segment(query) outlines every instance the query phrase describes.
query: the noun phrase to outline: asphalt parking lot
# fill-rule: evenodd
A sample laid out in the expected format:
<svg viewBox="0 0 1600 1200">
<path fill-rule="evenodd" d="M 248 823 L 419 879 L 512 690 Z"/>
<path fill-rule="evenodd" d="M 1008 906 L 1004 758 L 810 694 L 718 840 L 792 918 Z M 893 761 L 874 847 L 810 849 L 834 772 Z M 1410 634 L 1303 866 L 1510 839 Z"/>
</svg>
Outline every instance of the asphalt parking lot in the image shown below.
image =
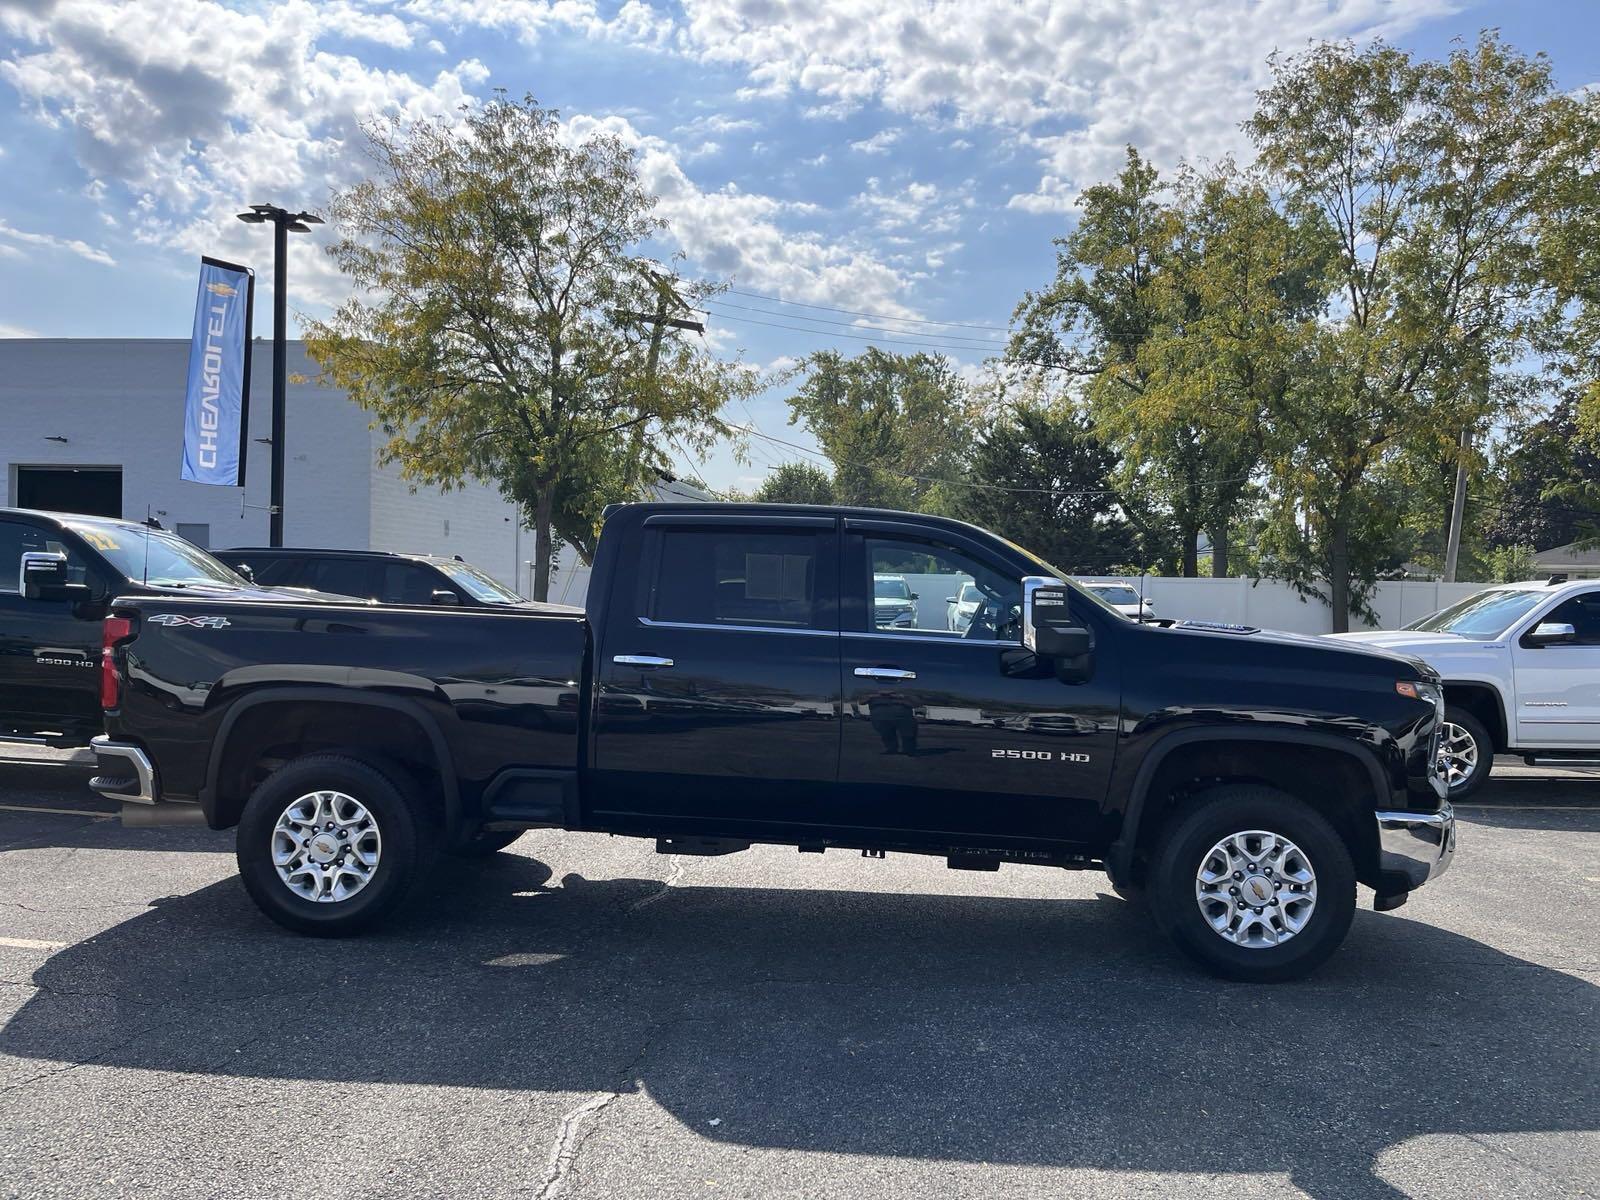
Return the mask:
<svg viewBox="0 0 1600 1200">
<path fill-rule="evenodd" d="M 1360 911 L 1347 946 L 1311 981 L 1269 988 L 1224 984 L 1190 970 L 1100 876 L 1007 866 L 996 876 L 946 871 L 939 860 L 802 855 L 771 847 L 721 859 L 661 858 L 640 841 L 534 832 L 483 868 L 439 874 L 384 933 L 345 943 L 293 938 L 259 916 L 235 880 L 230 835 L 188 830 L 124 830 L 85 789 L 82 766 L 0 765 L 0 1191 L 9 1196 L 1049 1197 L 1076 1196 L 1550 1197 L 1600 1194 L 1600 778 L 1512 769 L 1467 811 L 1453 871 L 1393 915 Z"/>
</svg>

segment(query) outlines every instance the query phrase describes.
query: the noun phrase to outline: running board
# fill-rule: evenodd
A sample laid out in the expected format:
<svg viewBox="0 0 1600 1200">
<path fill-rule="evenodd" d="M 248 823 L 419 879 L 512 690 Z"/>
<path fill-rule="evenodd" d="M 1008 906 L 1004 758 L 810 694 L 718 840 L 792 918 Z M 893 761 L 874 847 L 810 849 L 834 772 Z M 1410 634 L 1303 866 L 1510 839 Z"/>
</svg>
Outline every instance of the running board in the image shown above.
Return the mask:
<svg viewBox="0 0 1600 1200">
<path fill-rule="evenodd" d="M 1529 766 L 1554 767 L 1600 767 L 1600 757 L 1591 757 L 1539 756 L 1526 753 L 1523 757 L 1524 763 Z"/>
</svg>

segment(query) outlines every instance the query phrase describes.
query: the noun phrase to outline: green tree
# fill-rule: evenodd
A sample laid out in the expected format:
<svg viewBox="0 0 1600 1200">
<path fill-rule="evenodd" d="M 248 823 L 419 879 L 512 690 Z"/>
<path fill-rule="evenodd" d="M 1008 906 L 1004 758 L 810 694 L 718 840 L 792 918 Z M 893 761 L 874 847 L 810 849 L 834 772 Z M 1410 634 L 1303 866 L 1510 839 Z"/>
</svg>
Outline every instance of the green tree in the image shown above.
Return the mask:
<svg viewBox="0 0 1600 1200">
<path fill-rule="evenodd" d="M 664 440 L 701 450 L 727 430 L 716 416 L 723 403 L 751 384 L 744 370 L 715 360 L 668 323 L 706 290 L 671 281 L 641 258 L 642 247 L 664 229 L 640 180 L 632 152 L 614 137 L 596 136 L 575 145 L 563 140 L 555 112 L 501 97 L 464 111 L 464 120 L 392 120 L 366 128 L 375 177 L 333 197 L 330 213 L 341 237 L 329 252 L 356 292 L 331 318 L 308 328 L 308 350 L 331 382 L 347 390 L 390 435 L 382 453 L 415 482 L 454 488 L 470 477 L 494 481 L 529 510 L 535 535 L 535 598 L 546 598 L 557 508 L 575 540 L 586 512 L 597 519 L 592 492 L 575 485 L 599 480 L 616 492 L 668 464 L 658 448 Z"/>
<path fill-rule="evenodd" d="M 1497 548 L 1527 543 L 1542 551 L 1580 540 L 1600 513 L 1587 494 L 1600 482 L 1600 444 L 1587 437 L 1579 422 L 1578 397 L 1570 394 L 1558 402 L 1545 417 L 1525 427 L 1516 442 L 1505 449 L 1498 464 L 1502 480 L 1495 507 L 1490 512 L 1484 530 L 1487 541 Z"/>
<path fill-rule="evenodd" d="M 835 503 L 832 476 L 819 466 L 805 462 L 780 464 L 762 483 L 753 496 L 755 500 L 768 503 L 825 504 Z"/>
<path fill-rule="evenodd" d="M 811 356 L 803 365 L 804 382 L 789 400 L 791 424 L 804 424 L 834 465 L 832 492 L 836 503 L 939 512 L 951 507 L 951 482 L 960 479 L 972 434 L 966 389 L 949 360 L 937 354 L 896 355 L 872 347 L 852 358 L 827 350 Z"/>
<path fill-rule="evenodd" d="M 1118 456 L 1095 436 L 1089 419 L 1064 402 L 1051 403 L 1035 395 L 1010 406 L 978 437 L 957 515 L 1001 534 L 1070 573 L 1104 573 L 1126 564 L 1141 562 L 1143 553 L 1134 530 L 1122 514 L 1113 480 Z"/>
<path fill-rule="evenodd" d="M 1490 387 L 1489 373 L 1509 371 L 1551 321 L 1551 290 L 1536 268 L 1538 233 L 1552 186 L 1566 163 L 1572 102 L 1555 92 L 1546 60 L 1520 55 L 1491 32 L 1440 62 L 1420 62 L 1380 42 L 1360 51 L 1347 44 L 1324 44 L 1273 63 L 1274 76 L 1246 127 L 1277 187 L 1328 239 L 1330 303 L 1289 394 L 1274 408 L 1265 459 L 1275 490 L 1272 537 L 1281 571 L 1331 605 L 1335 630 L 1343 630 L 1372 585 L 1390 527 L 1378 482 L 1396 454 L 1416 450 L 1451 455 L 1462 430 L 1484 427 L 1508 381 Z"/>
</svg>

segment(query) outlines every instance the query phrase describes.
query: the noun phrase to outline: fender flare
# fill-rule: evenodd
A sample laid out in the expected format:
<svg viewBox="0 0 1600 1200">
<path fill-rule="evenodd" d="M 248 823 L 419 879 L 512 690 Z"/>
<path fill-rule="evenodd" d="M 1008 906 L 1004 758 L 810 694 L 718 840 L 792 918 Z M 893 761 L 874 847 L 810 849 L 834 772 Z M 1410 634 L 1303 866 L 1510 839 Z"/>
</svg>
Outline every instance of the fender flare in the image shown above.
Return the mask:
<svg viewBox="0 0 1600 1200">
<path fill-rule="evenodd" d="M 222 721 L 212 745 L 200 800 L 209 822 L 215 811 L 219 778 L 228 743 L 237 722 L 247 713 L 266 704 L 287 703 L 337 703 L 384 709 L 405 715 L 416 721 L 428 739 L 438 764 L 444 798 L 446 830 L 457 828 L 461 814 L 459 786 L 449 746 L 435 718 L 416 700 L 387 695 L 321 687 L 269 687 L 249 693 L 232 703 Z"/>
<path fill-rule="evenodd" d="M 1380 763 L 1346 738 L 1318 731 L 1265 728 L 1196 727 L 1172 731 L 1160 737 L 1147 751 L 1134 777 L 1123 816 L 1121 833 L 1108 850 L 1106 862 L 1107 872 L 1116 881 L 1131 881 L 1131 872 L 1139 831 L 1152 782 L 1162 763 L 1177 749 L 1200 742 L 1268 742 L 1291 746 L 1315 747 L 1335 751 L 1361 762 L 1371 779 L 1374 813 L 1387 802 L 1391 790 Z"/>
<path fill-rule="evenodd" d="M 1508 710 L 1504 691 L 1497 682 L 1484 679 L 1462 678 L 1442 678 L 1440 685 L 1445 691 L 1447 706 L 1449 689 L 1477 691 L 1491 694 L 1499 716 L 1500 728 L 1505 748 L 1509 749 L 1515 742 L 1515 731 Z M 1491 735 L 1496 731 L 1490 729 Z"/>
</svg>

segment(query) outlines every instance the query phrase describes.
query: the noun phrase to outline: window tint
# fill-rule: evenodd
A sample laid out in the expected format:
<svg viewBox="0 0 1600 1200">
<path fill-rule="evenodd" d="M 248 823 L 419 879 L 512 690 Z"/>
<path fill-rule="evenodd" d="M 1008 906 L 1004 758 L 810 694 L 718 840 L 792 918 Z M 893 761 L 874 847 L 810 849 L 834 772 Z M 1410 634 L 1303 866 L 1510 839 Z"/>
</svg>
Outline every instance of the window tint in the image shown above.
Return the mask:
<svg viewBox="0 0 1600 1200">
<path fill-rule="evenodd" d="M 655 620 L 705 624 L 733 624 L 820 628 L 823 613 L 818 594 L 818 537 L 812 533 L 769 533 L 730 528 L 725 530 L 667 530 L 660 535 L 657 575 L 649 615 Z"/>
<path fill-rule="evenodd" d="M 293 587 L 306 586 L 302 580 L 305 564 L 289 558 L 269 558 L 256 561 L 246 558 L 240 561 L 251 568 L 254 580 L 258 585 L 276 587 Z"/>
<path fill-rule="evenodd" d="M 1600 645 L 1600 591 L 1572 596 L 1543 618 L 1541 623 L 1565 623 L 1574 626 L 1577 644 L 1588 645 Z"/>
<path fill-rule="evenodd" d="M 871 622 L 877 632 L 906 633 L 1006 642 L 1020 642 L 1021 581 L 960 550 L 934 542 L 886 537 L 866 539 L 867 594 L 873 595 Z M 886 577 L 903 583 L 886 595 L 882 584 Z M 949 605 L 950 596 L 958 596 L 967 607 Z"/>
<path fill-rule="evenodd" d="M 361 599 L 376 599 L 376 590 L 373 584 L 373 564 L 363 561 L 331 559 L 314 559 L 309 562 L 304 585 L 319 591 Z"/>
<path fill-rule="evenodd" d="M 385 603 L 416 605 L 432 604 L 432 594 L 435 588 L 445 589 L 448 585 L 429 568 L 413 563 L 386 563 L 383 568 L 383 584 L 378 598 Z"/>
</svg>

